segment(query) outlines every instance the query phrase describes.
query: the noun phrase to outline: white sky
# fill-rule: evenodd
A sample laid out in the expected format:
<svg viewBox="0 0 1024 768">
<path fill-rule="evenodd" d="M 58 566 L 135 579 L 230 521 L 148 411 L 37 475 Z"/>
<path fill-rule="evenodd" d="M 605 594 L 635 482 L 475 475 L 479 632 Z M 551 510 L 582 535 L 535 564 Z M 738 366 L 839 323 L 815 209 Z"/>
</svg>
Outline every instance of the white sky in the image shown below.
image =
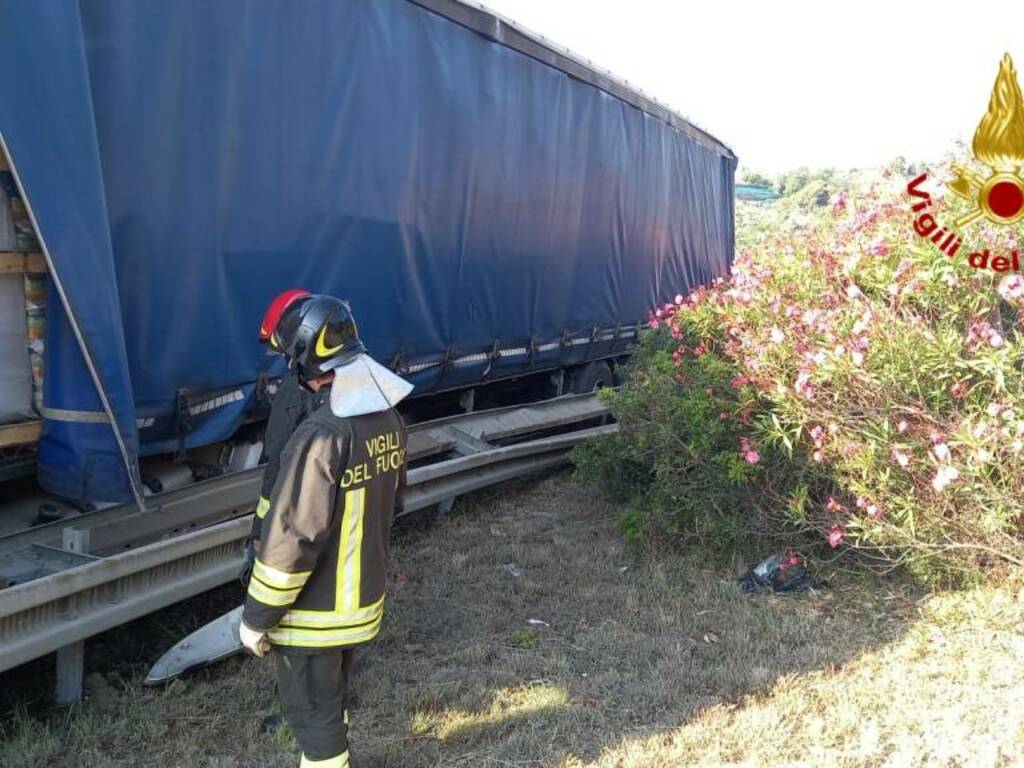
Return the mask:
<svg viewBox="0 0 1024 768">
<path fill-rule="evenodd" d="M 985 110 L 1003 52 L 1014 57 L 1019 79 L 1024 82 L 1024 3 L 965 0 L 955 3 L 862 0 L 842 3 L 787 0 L 727 0 L 692 2 L 677 0 L 484 0 L 484 4 L 636 85 L 730 145 L 740 157 L 741 168 L 773 173 L 802 165 L 848 167 L 879 165 L 901 154 L 910 159 L 939 159 L 958 137 L 969 141 Z"/>
</svg>

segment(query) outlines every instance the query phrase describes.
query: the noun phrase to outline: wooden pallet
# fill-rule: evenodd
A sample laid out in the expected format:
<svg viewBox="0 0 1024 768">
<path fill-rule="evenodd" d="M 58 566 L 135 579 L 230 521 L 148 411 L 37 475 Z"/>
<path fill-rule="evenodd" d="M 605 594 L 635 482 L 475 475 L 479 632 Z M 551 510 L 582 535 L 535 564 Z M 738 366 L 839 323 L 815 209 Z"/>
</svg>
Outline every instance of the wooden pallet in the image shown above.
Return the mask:
<svg viewBox="0 0 1024 768">
<path fill-rule="evenodd" d="M 39 274 L 47 271 L 45 259 L 42 253 L 34 252 L 6 252 L 0 251 L 0 274 L 35 273 Z"/>
<path fill-rule="evenodd" d="M 0 425 L 0 448 L 36 443 L 39 439 L 42 423 L 41 419 L 10 424 Z"/>
</svg>

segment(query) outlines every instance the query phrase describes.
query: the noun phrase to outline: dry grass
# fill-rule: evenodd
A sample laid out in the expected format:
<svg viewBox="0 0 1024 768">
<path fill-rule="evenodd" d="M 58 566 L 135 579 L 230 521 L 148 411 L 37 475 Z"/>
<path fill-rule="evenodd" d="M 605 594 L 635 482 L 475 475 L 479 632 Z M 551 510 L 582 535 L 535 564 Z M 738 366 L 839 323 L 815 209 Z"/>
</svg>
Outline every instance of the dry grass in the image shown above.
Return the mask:
<svg viewBox="0 0 1024 768">
<path fill-rule="evenodd" d="M 563 475 L 479 496 L 427 529 L 407 531 L 395 545 L 396 573 L 385 631 L 357 668 L 352 738 L 355 768 L 557 766 L 561 768 L 712 765 L 773 766 L 1004 766 L 1024 764 L 1024 594 L 1011 585 L 922 598 L 906 586 L 840 578 L 832 591 L 796 597 L 746 596 L 733 583 L 739 569 L 666 552 L 635 556 L 625 550 L 615 528 L 615 511 Z M 0 762 L 4 768 L 145 766 L 294 767 L 297 751 L 287 729 L 262 734 L 261 720 L 276 710 L 269 666 L 258 661 L 238 659 L 159 691 L 143 690 L 130 675 L 106 706 L 88 702 L 72 712 L 38 720 L 23 715 L 3 727 Z"/>
</svg>

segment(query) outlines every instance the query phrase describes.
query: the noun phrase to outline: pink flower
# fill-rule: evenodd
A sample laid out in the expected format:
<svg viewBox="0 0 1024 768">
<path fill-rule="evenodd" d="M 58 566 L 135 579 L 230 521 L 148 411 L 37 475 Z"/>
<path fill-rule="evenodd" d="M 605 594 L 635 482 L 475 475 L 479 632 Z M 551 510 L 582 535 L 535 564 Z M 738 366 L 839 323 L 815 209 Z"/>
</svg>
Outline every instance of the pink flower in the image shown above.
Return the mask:
<svg viewBox="0 0 1024 768">
<path fill-rule="evenodd" d="M 810 430 L 810 435 L 815 442 L 819 442 L 824 435 L 824 430 L 821 425 L 817 425 Z"/>
<path fill-rule="evenodd" d="M 842 526 L 838 525 L 834 525 L 829 531 L 827 538 L 829 544 L 832 549 L 838 548 L 843 541 L 845 536 L 845 532 Z"/>
<path fill-rule="evenodd" d="M 684 298 L 681 294 L 677 294 L 674 299 L 675 304 L 680 306 L 683 302 Z"/>
<path fill-rule="evenodd" d="M 941 492 L 953 481 L 959 477 L 959 473 L 957 469 L 949 465 L 944 465 L 939 468 L 932 480 L 932 487 L 937 492 Z"/>
<path fill-rule="evenodd" d="M 933 445 L 932 451 L 935 457 L 940 461 L 947 461 L 950 457 L 950 451 L 948 445 L 941 442 Z"/>
<path fill-rule="evenodd" d="M 902 451 L 894 447 L 892 450 L 891 455 L 894 461 L 899 464 L 899 466 L 904 468 L 908 466 L 910 460 L 908 455 Z"/>
<path fill-rule="evenodd" d="M 974 350 L 982 344 L 986 343 L 994 348 L 998 348 L 1002 346 L 1004 342 L 1002 335 L 987 321 L 975 321 L 968 329 L 967 345 L 969 350 Z"/>
<path fill-rule="evenodd" d="M 816 449 L 818 450 L 813 451 L 812 456 L 813 461 L 820 463 L 824 460 L 824 452 L 820 449 Z"/>
<path fill-rule="evenodd" d="M 743 458 L 750 464 L 757 464 L 760 460 L 760 454 L 755 450 L 748 450 L 743 454 Z"/>
<path fill-rule="evenodd" d="M 826 505 L 826 509 L 833 512 L 840 511 L 844 511 L 845 507 L 833 497 L 829 495 Z"/>
<path fill-rule="evenodd" d="M 797 394 L 808 399 L 813 398 L 814 389 L 810 382 L 810 375 L 806 372 L 801 372 L 796 379 L 794 386 Z"/>
<path fill-rule="evenodd" d="M 955 399 L 961 399 L 966 394 L 968 387 L 968 380 L 965 379 L 958 382 L 951 386 L 950 391 L 950 395 Z"/>
<path fill-rule="evenodd" d="M 864 361 L 864 357 L 863 353 L 857 350 L 851 351 L 851 358 L 854 365 L 859 367 Z"/>
<path fill-rule="evenodd" d="M 1017 301 L 1024 298 L 1024 277 L 1017 275 L 1010 275 L 1003 278 L 999 284 L 997 289 L 1000 296 L 1005 300 L 1009 302 Z"/>
<path fill-rule="evenodd" d="M 876 504 L 868 505 L 865 511 L 868 516 L 874 519 L 878 519 L 881 515 L 881 510 Z"/>
<path fill-rule="evenodd" d="M 906 431 L 909 426 L 907 420 L 900 420 L 897 425 L 897 431 L 902 434 Z"/>
<path fill-rule="evenodd" d="M 770 336 L 773 343 L 778 344 L 785 340 L 785 336 L 781 330 L 777 327 L 773 327 L 770 332 Z"/>
</svg>

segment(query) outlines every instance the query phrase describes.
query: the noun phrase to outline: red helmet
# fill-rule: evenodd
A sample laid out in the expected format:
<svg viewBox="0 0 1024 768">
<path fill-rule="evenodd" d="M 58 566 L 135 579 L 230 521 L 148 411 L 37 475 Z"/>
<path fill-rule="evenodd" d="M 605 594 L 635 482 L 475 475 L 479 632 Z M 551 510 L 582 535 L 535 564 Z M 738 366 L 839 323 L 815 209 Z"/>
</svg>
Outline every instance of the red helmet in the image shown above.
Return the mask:
<svg viewBox="0 0 1024 768">
<path fill-rule="evenodd" d="M 280 351 L 274 333 L 285 310 L 299 300 L 311 296 L 310 292 L 302 289 L 290 289 L 278 294 L 272 301 L 265 312 L 259 331 L 260 340 L 267 343 L 276 351 Z"/>
</svg>

